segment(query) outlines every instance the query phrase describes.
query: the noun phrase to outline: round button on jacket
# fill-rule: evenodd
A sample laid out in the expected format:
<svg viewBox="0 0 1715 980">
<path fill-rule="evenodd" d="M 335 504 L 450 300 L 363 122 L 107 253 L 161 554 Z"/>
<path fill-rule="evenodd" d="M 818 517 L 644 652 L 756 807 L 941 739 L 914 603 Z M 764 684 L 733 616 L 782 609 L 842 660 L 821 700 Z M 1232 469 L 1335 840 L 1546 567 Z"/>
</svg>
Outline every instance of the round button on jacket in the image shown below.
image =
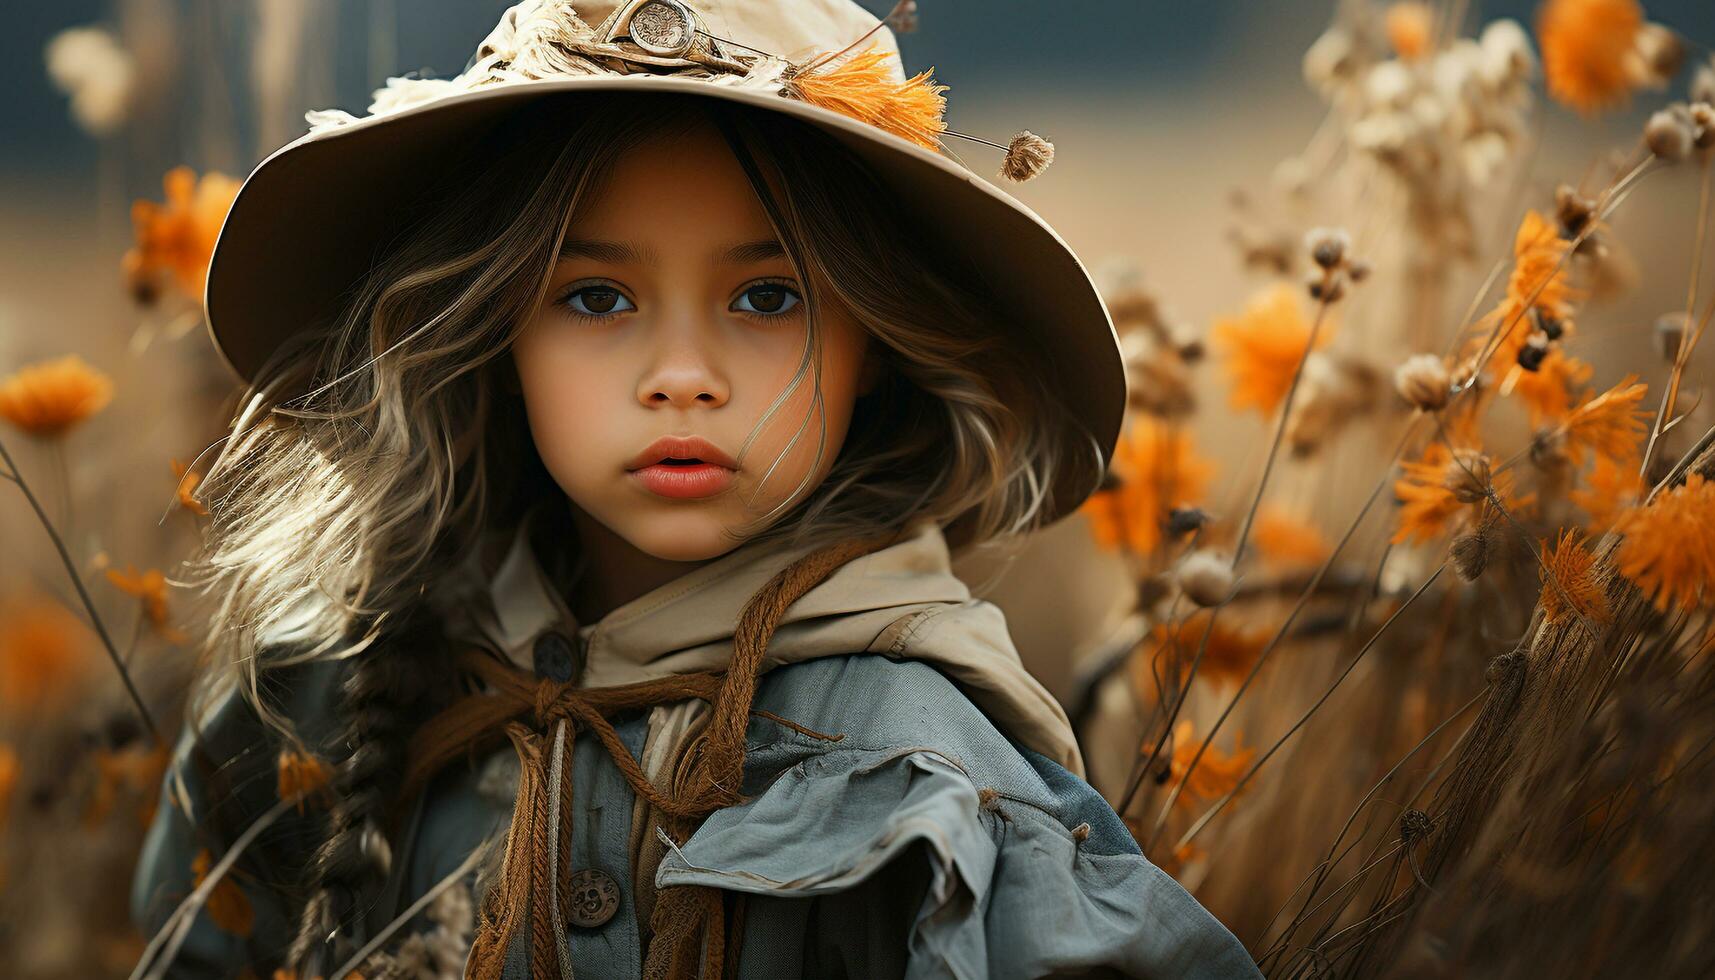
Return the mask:
<svg viewBox="0 0 1715 980">
<path fill-rule="evenodd" d="M 617 912 L 620 902 L 620 893 L 618 883 L 611 875 L 596 869 L 584 869 L 574 873 L 571 879 L 570 904 L 570 920 L 572 925 L 582 928 L 596 928 L 608 922 Z"/>
<path fill-rule="evenodd" d="M 538 676 L 563 683 L 572 681 L 581 672 L 582 656 L 575 641 L 558 630 L 549 630 L 536 637 L 532 651 L 534 671 Z"/>
</svg>

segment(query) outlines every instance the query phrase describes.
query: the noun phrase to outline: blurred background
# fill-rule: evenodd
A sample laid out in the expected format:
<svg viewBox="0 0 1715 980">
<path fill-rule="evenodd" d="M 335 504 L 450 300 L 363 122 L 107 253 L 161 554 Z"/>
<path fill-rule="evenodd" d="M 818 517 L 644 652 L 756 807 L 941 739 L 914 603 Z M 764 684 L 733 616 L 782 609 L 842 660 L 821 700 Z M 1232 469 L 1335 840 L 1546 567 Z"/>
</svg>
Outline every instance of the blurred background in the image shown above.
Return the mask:
<svg viewBox="0 0 1715 980">
<path fill-rule="evenodd" d="M 171 660 L 196 623 L 175 594 L 146 579 L 195 545 L 196 513 L 180 498 L 181 468 L 218 439 L 231 418 L 233 387 L 208 342 L 197 305 L 178 295 L 141 303 L 124 255 L 139 241 L 133 201 L 163 201 L 163 180 L 175 167 L 240 179 L 273 149 L 304 133 L 304 111 L 335 106 L 361 115 L 385 77 L 412 71 L 441 78 L 457 73 L 507 4 L 493 0 L 66 0 L 10 6 L 0 17 L 0 77 L 6 138 L 0 145 L 0 375 L 74 352 L 112 380 L 112 403 L 62 440 L 7 440 L 126 655 Z M 1277 274 L 1246 260 L 1247 247 L 1281 234 L 1295 247 L 1306 227 L 1343 222 L 1380 254 L 1397 204 L 1383 187 L 1334 201 L 1290 193 L 1343 165 L 1328 153 L 1330 98 L 1306 80 L 1306 53 L 1349 3 L 1319 2 L 922 0 L 917 31 L 900 37 L 908 72 L 931 67 L 947 91 L 949 128 L 1000 140 L 1025 127 L 1055 142 L 1056 162 L 1042 177 L 1009 189 L 1052 223 L 1103 281 L 1139 275 L 1180 332 L 1202 338 L 1219 318 L 1235 314 Z M 1004 608 L 1026 662 L 1070 707 L 1092 696 L 1080 668 L 1119 641 L 1137 604 L 1138 574 L 1125 555 L 1099 546 L 1084 514 L 1050 529 L 1011 562 L 986 553 L 959 559 L 966 579 Z M 110 931 L 123 917 L 123 867 L 142 823 L 124 832 L 53 838 L 54 846 L 94 848 L 110 873 L 102 888 L 42 873 L 52 848 L 20 847 L 20 833 L 5 834 L 0 937 L 19 967 L 41 976 L 129 970 L 141 941 Z M 1551 208 L 1556 184 L 1600 185 L 1614 170 L 1612 151 L 1633 148 L 1649 115 L 1685 90 L 1683 74 L 1668 91 L 1640 91 L 1611 111 L 1587 116 L 1538 95 L 1502 190 L 1475 211 L 1472 254 L 1441 265 L 1447 296 L 1470 297 L 1509 245 L 1524 207 Z M 1601 365 L 1598 388 L 1629 372 L 1660 372 L 1653 324 L 1684 297 L 1697 225 L 1698 169 L 1686 167 L 1653 175 L 1610 221 L 1623 285 L 1601 299 L 1602 331 L 1586 330 L 1580 353 Z M 53 543 L 15 487 L 0 487 L 0 596 L 44 595 L 87 621 Z M 1280 500 L 1335 535 L 1387 453 L 1367 444 L 1285 466 Z M 1271 429 L 1256 415 L 1206 411 L 1184 421 L 1214 467 L 1207 506 L 1219 515 L 1243 509 Z M 53 812 L 54 800 L 100 793 L 147 809 L 148 765 L 113 754 L 88 786 L 0 762 L 0 808 Z M 125 695 L 103 662 L 72 673 L 87 696 L 62 699 L 64 752 L 108 751 L 125 740 L 104 728 L 124 714 Z M 1402 287 L 1382 279 L 1340 330 L 1373 332 L 1388 367 L 1409 349 L 1438 350 L 1455 336 L 1457 302 L 1436 335 L 1418 340 L 1390 319 L 1380 296 Z M 1705 0 L 1652 0 L 1646 15 L 1685 39 L 1688 63 L 1705 58 L 1715 37 L 1715 5 Z M 1483 24 L 1510 17 L 1531 30 L 1538 3 L 1434 4 L 1473 37 Z M 16 741 L 22 714 L 47 708 L 54 685 L 15 671 L 0 720 Z M 144 697 L 171 717 L 189 661 L 143 674 Z M 1104 770 L 1092 760 L 1092 780 L 1113 797 L 1134 755 L 1136 733 Z M 1221 402 L 1219 365 L 1204 360 L 1189 368 L 1192 387 Z M 20 881 L 32 881 L 29 943 L 19 937 Z M 981 173 L 999 164 L 984 147 L 953 147 Z M 58 744 L 33 736 L 15 758 L 54 758 Z M 71 936 L 98 922 L 96 949 L 72 954 Z M 52 44 L 77 27 L 101 31 L 79 35 L 55 68 Z M 1254 936 L 1268 916 L 1229 904 Z M 1687 379 L 1710 378 L 1707 350 L 1687 370 Z M 865 0 L 879 16 L 892 5 Z"/>
</svg>

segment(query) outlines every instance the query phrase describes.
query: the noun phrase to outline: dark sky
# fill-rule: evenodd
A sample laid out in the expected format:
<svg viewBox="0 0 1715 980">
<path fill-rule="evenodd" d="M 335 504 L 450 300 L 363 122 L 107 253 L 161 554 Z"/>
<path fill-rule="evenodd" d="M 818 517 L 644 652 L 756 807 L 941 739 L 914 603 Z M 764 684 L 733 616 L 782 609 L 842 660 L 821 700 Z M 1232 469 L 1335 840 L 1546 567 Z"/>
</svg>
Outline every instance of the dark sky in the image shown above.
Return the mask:
<svg viewBox="0 0 1715 980">
<path fill-rule="evenodd" d="M 968 105 L 1007 99 L 1014 92 L 1053 91 L 1161 101 L 1246 96 L 1253 84 L 1258 97 L 1276 97 L 1284 84 L 1310 103 L 1295 70 L 1304 47 L 1327 25 L 1332 0 L 920 0 L 922 31 L 901 39 L 908 69 L 934 66 L 938 80 L 951 85 L 949 120 L 957 126 L 960 94 Z M 55 32 L 68 26 L 113 20 L 113 0 L 56 0 L 9 5 L 0 37 L 0 87 L 9 94 L 2 112 L 7 137 L 0 145 L 0 176 L 12 182 L 36 177 L 73 182 L 94 176 L 98 156 L 93 141 L 77 129 L 43 69 L 42 47 Z M 414 67 L 442 76 L 457 72 L 507 3 L 502 0 L 395 0 L 398 23 L 396 74 Z M 369 0 L 338 0 L 341 44 L 336 47 L 334 104 L 361 113 L 380 78 L 371 76 L 364 36 L 371 10 Z M 242 32 L 248 20 L 249 0 L 166 0 L 226 49 L 224 62 L 231 78 L 244 78 Z M 1715 3 L 1710 0 L 1658 0 L 1646 6 L 1650 16 L 1707 45 L 1715 42 Z M 1470 4 L 1480 17 L 1511 16 L 1530 24 L 1534 0 Z M 181 144 L 177 159 L 199 168 L 222 163 L 196 159 L 195 149 Z M 224 163 L 247 170 L 256 160 L 241 150 L 244 159 Z M 878 14 L 890 6 L 887 0 L 865 0 Z M 243 131 L 250 124 L 241 111 L 235 124 Z"/>
</svg>

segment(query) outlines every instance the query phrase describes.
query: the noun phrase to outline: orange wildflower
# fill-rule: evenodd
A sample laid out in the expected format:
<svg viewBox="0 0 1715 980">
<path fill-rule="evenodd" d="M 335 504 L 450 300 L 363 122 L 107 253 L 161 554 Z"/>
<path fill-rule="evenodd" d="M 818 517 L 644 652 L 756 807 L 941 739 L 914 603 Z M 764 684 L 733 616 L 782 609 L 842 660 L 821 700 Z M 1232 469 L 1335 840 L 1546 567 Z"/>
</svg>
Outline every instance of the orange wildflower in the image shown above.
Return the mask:
<svg viewBox="0 0 1715 980">
<path fill-rule="evenodd" d="M 826 66 L 817 66 L 796 74 L 788 83 L 788 91 L 799 100 L 866 122 L 925 148 L 938 151 L 945 126 L 944 116 L 947 86 L 936 83 L 929 68 L 901 82 L 894 80 L 895 56 L 879 47 L 873 47 Z"/>
<path fill-rule="evenodd" d="M 123 792 L 133 794 L 143 799 L 137 815 L 145 827 L 152 821 L 161 779 L 170 760 L 170 747 L 164 743 L 133 745 L 113 750 L 99 750 L 93 755 L 98 782 L 84 818 L 91 825 L 104 821 Z"/>
<path fill-rule="evenodd" d="M 1394 483 L 1395 494 L 1401 505 L 1399 525 L 1391 540 L 1396 544 L 1409 541 L 1426 542 L 1441 536 L 1470 507 L 1475 517 L 1492 505 L 1486 495 L 1469 500 L 1484 489 L 1481 480 L 1487 477 L 1489 461 L 1475 450 L 1460 449 L 1461 458 L 1457 460 L 1444 443 L 1437 441 L 1427 445 L 1421 460 L 1401 462 L 1405 475 Z M 1534 493 L 1515 498 L 1511 493 L 1512 481 L 1507 473 L 1494 475 L 1490 484 L 1495 494 L 1509 510 L 1518 510 L 1534 503 Z"/>
<path fill-rule="evenodd" d="M 208 264 L 221 228 L 242 182 L 214 171 L 199 179 L 191 168 L 182 165 L 167 172 L 163 179 L 165 203 L 137 200 L 132 207 L 135 244 L 123 257 L 122 268 L 134 294 L 141 302 L 151 302 L 159 293 L 162 280 L 169 276 L 178 290 L 200 304 L 203 299 Z"/>
<path fill-rule="evenodd" d="M 1571 285 L 1567 265 L 1563 262 L 1571 243 L 1560 236 L 1557 226 L 1550 218 L 1535 210 L 1528 210 L 1522 220 L 1514 241 L 1515 265 L 1508 282 L 1506 295 L 1497 308 L 1480 322 L 1474 346 L 1479 348 L 1493 330 L 1506 325 L 1488 365 L 1492 374 L 1506 375 L 1517 362 L 1519 353 L 1535 328 L 1529 312 L 1533 307 L 1539 314 L 1560 323 L 1564 338 L 1572 333 L 1573 304 L 1583 295 Z"/>
<path fill-rule="evenodd" d="M 1385 13 L 1384 28 L 1390 46 L 1404 60 L 1413 61 L 1422 57 L 1429 49 L 1433 31 L 1433 11 L 1429 4 L 1418 0 L 1400 0 L 1389 5 Z"/>
<path fill-rule="evenodd" d="M 1608 600 L 1595 575 L 1595 556 L 1582 541 L 1577 530 L 1566 529 L 1552 548 L 1547 540 L 1542 541 L 1546 568 L 1539 600 L 1547 622 L 1554 624 L 1570 612 L 1597 623 L 1606 623 L 1610 614 Z"/>
<path fill-rule="evenodd" d="M 1189 811 L 1194 810 L 1201 801 L 1216 799 L 1232 791 L 1249 766 L 1255 754 L 1254 748 L 1238 747 L 1230 754 L 1211 745 L 1202 755 L 1174 806 Z M 1192 721 L 1182 718 L 1174 727 L 1174 747 L 1170 767 L 1169 781 L 1176 782 L 1184 778 L 1187 769 L 1201 746 L 1201 741 L 1195 736 Z"/>
<path fill-rule="evenodd" d="M 1267 417 L 1282 403 L 1311 341 L 1312 325 L 1303 311 L 1297 287 L 1282 282 L 1250 301 L 1239 316 L 1217 319 L 1212 330 L 1213 342 L 1224 354 L 1224 365 L 1233 385 L 1229 400 L 1233 409 L 1255 408 Z M 1319 330 L 1316 347 L 1324 346 L 1329 332 Z"/>
<path fill-rule="evenodd" d="M 1551 348 L 1536 372 L 1516 368 L 1508 377 L 1509 393 L 1518 395 L 1528 408 L 1532 427 L 1539 427 L 1548 422 L 1563 419 L 1572 409 L 1574 387 L 1588 381 L 1593 372 L 1593 366 L 1567 354 L 1558 348 Z"/>
<path fill-rule="evenodd" d="M 111 568 L 105 571 L 106 576 L 119 589 L 140 599 L 144 616 L 161 635 L 174 643 L 181 643 L 185 638 L 184 634 L 170 626 L 167 606 L 166 581 L 162 571 L 153 568 L 139 574 L 134 565 L 127 564 L 127 571 L 123 573 Z"/>
<path fill-rule="evenodd" d="M 1605 529 L 1616 520 L 1622 510 L 1641 497 L 1645 489 L 1644 481 L 1639 472 L 1641 460 L 1638 454 L 1616 457 L 1598 454 L 1594 458 L 1594 462 L 1586 479 L 1587 489 L 1575 489 L 1569 495 L 1572 501 L 1590 515 L 1592 527 Z"/>
<path fill-rule="evenodd" d="M 248 939 L 254 927 L 254 910 L 247 896 L 230 877 L 223 877 L 216 883 L 207 900 L 205 908 L 211 922 L 222 931 Z M 206 848 L 199 851 L 192 861 L 193 876 L 192 889 L 201 887 L 214 861 Z"/>
<path fill-rule="evenodd" d="M 1627 100 L 1634 83 L 1627 64 L 1645 15 L 1637 0 L 1547 0 L 1538 9 L 1536 24 L 1547 90 L 1554 99 L 1588 116 Z"/>
<path fill-rule="evenodd" d="M 1614 556 L 1620 571 L 1634 582 L 1664 612 L 1674 605 L 1687 609 L 1696 607 L 1700 597 L 1715 594 L 1715 484 L 1692 472 L 1682 485 L 1663 491 L 1650 504 L 1626 508 L 1613 528 L 1625 536 Z"/>
<path fill-rule="evenodd" d="M 112 397 L 113 385 L 106 375 L 90 366 L 74 353 L 63 357 L 27 366 L 0 381 L 0 416 L 27 433 L 44 437 L 58 437 L 106 406 Z"/>
<path fill-rule="evenodd" d="M 95 667 L 87 629 L 81 620 L 55 601 L 33 600 L 14 602 L 0 614 L 0 705 L 19 713 L 49 713 L 63 705 Z"/>
<path fill-rule="evenodd" d="M 1111 550 L 1125 549 L 1141 555 L 1152 553 L 1163 541 L 1163 522 L 1171 508 L 1201 497 L 1214 465 L 1196 454 L 1189 434 L 1161 420 L 1146 415 L 1135 417 L 1116 447 L 1112 466 L 1119 486 L 1093 494 L 1080 509 L 1086 514 L 1098 545 Z"/>
<path fill-rule="evenodd" d="M 1312 524 L 1294 517 L 1276 506 L 1268 505 L 1259 513 L 1252 531 L 1252 538 L 1259 553 L 1267 563 L 1279 566 L 1313 566 L 1321 564 L 1332 551 L 1332 547 L 1321 531 Z"/>
<path fill-rule="evenodd" d="M 201 516 L 208 516 L 209 511 L 194 495 L 195 488 L 200 481 L 201 475 L 190 471 L 186 465 L 173 458 L 170 463 L 175 475 L 180 478 L 176 491 L 179 504 L 186 509 Z"/>
<path fill-rule="evenodd" d="M 1625 379 L 1601 394 L 1587 399 L 1571 412 L 1563 426 L 1568 453 L 1575 463 L 1581 462 L 1585 451 L 1591 451 L 1598 457 L 1617 459 L 1638 455 L 1640 444 L 1648 430 L 1648 413 L 1639 407 L 1647 391 L 1647 385 L 1636 381 L 1636 375 L 1628 375 Z"/>
<path fill-rule="evenodd" d="M 282 800 L 294 800 L 299 813 L 303 813 L 305 800 L 312 798 L 325 802 L 329 796 L 328 787 L 332 775 L 323 760 L 307 753 L 283 751 L 278 756 L 277 795 Z"/>
</svg>

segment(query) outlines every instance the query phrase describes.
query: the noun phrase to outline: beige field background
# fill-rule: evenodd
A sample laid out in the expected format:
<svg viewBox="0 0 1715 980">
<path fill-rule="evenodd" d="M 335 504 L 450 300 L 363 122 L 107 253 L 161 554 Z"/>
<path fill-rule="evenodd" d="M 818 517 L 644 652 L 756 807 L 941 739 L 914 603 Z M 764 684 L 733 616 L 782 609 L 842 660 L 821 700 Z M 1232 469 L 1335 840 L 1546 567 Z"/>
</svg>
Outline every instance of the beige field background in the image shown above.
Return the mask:
<svg viewBox="0 0 1715 980">
<path fill-rule="evenodd" d="M 1151 858 L 1176 875 L 1260 956 L 1269 975 L 1528 975 L 1552 962 L 1577 975 L 1603 975 L 1638 949 L 1654 948 L 1653 975 L 1700 975 L 1712 923 L 1688 877 L 1715 867 L 1688 827 L 1713 809 L 1701 754 L 1715 717 L 1704 695 L 1710 596 L 1660 619 L 1617 573 L 1604 576 L 1613 622 L 1576 636 L 1543 618 L 1530 551 L 1470 585 L 1434 575 L 1459 527 L 1422 546 L 1389 547 L 1398 509 L 1386 490 L 1330 568 L 1358 584 L 1313 606 L 1333 626 L 1284 643 L 1213 744 L 1205 769 L 1224 774 L 1200 806 L 1179 810 L 1168 778 L 1125 813 Z M 1335 541 L 1389 469 L 1410 412 L 1393 391 L 1393 369 L 1410 353 L 1445 351 L 1464 335 L 1461 314 L 1497 261 L 1511 271 L 1513 237 L 1527 208 L 1554 213 L 1556 186 L 1569 182 L 1594 197 L 1632 166 L 1648 116 L 1686 93 L 1715 36 L 1715 13 L 1697 0 L 1646 5 L 1682 42 L 1685 64 L 1661 90 L 1638 88 L 1625 104 L 1587 117 L 1548 97 L 1538 66 L 1519 138 L 1473 212 L 1471 256 L 1436 260 L 1433 302 L 1410 290 L 1403 272 L 1425 244 L 1404 222 L 1411 192 L 1349 150 L 1320 156 L 1303 199 L 1282 192 L 1277 168 L 1314 146 L 1341 146 L 1347 125 L 1304 78 L 1303 55 L 1331 23 L 1382 22 L 1388 3 L 1215 3 L 1188 15 L 1179 5 L 1123 2 L 1062 5 L 924 1 L 920 32 L 903 40 L 909 70 L 936 65 L 954 129 L 1000 138 L 1026 127 L 1055 141 L 1053 167 L 1014 192 L 1055 226 L 1093 271 L 1133 267 L 1187 338 L 1203 339 L 1279 278 L 1243 264 L 1234 233 L 1283 235 L 1304 273 L 1303 234 L 1316 226 L 1342 226 L 1376 271 L 1335 307 L 1334 350 L 1370 365 L 1381 381 L 1365 415 L 1306 459 L 1282 454 L 1262 495 L 1268 504 Z M 430 58 L 449 75 L 504 4 L 471 4 L 439 25 L 433 3 L 111 1 L 21 16 L 12 71 L 37 91 L 7 122 L 22 142 L 0 154 L 0 376 L 73 352 L 112 379 L 113 401 L 60 439 L 0 430 L 165 731 L 174 733 L 197 642 L 198 598 L 169 588 L 161 623 L 106 573 L 172 568 L 196 545 L 199 519 L 180 502 L 172 460 L 191 461 L 216 442 L 231 419 L 235 391 L 207 341 L 196 304 L 172 293 L 145 307 L 128 291 L 120 263 L 133 242 L 132 200 L 161 200 L 161 177 L 176 164 L 242 177 L 269 148 L 300 133 L 302 110 L 339 104 L 356 112 L 380 77 Z M 47 602 L 82 623 L 75 650 L 8 667 L 25 640 L 0 639 L 0 846 L 0 975 L 38 977 L 126 975 L 143 949 L 125 914 L 129 874 L 155 788 L 122 684 L 87 630 L 87 613 L 49 536 L 16 487 L 0 483 L 0 634 Z M 1025 662 L 1070 708 L 1091 694 L 1078 680 L 1122 636 L 1123 665 L 1100 688 L 1082 734 L 1093 783 L 1116 803 L 1162 729 L 1162 698 L 1136 692 L 1139 631 L 1186 616 L 1184 602 L 1137 607 L 1141 580 L 1169 589 L 1188 547 L 1136 556 L 1104 548 L 1088 514 L 1077 514 L 1025 544 L 1009 562 L 989 553 L 960 557 L 960 574 L 1003 608 Z M 1579 275 L 1620 284 L 1581 303 L 1568 349 L 1593 366 L 1596 392 L 1639 374 L 1652 416 L 1669 373 L 1655 335 L 1659 318 L 1684 309 L 1699 245 L 1701 162 L 1651 168 L 1604 224 L 1607 260 Z M 1275 420 L 1229 407 L 1224 359 L 1213 349 L 1184 375 L 1198 408 L 1171 420 L 1216 467 L 1198 504 L 1213 516 L 1210 540 L 1230 543 L 1258 491 Z M 105 24 L 135 58 L 137 100 L 114 134 L 82 132 L 47 78 L 42 48 L 59 30 Z M 1683 367 L 1682 424 L 1664 446 L 1670 464 L 1710 427 L 1715 358 L 1706 342 Z M 1331 688 L 1313 716 L 1183 851 L 1171 846 L 1245 768 L 1220 769 L 1222 753 L 1266 750 Z M 1337 906 L 1294 906 L 1352 813 L 1354 833 L 1379 861 L 1343 855 L 1330 881 L 1351 883 Z M 1517 18 L 1536 45 L 1536 4 L 1433 3 L 1424 9 L 1468 38 L 1498 18 Z M 1515 541 L 1532 544 L 1573 523 L 1542 468 L 1529 473 L 1545 503 Z M 1233 690 L 1190 679 L 1181 714 L 1202 738 Z M 1229 615 L 1265 633 L 1281 622 L 1295 593 L 1285 585 Z M 1491 659 L 1512 650 L 1530 661 L 1516 714 L 1479 699 L 1513 682 Z M 1497 464 L 1532 438 L 1523 414 L 1497 411 L 1490 429 Z M 1595 808 L 1630 814 L 1567 844 L 1562 831 Z M 1638 743 L 1672 748 L 1625 754 L 1630 711 L 1650 718 Z M 979 171 L 999 163 L 985 147 L 955 147 Z M 1583 523 L 1593 549 L 1616 547 L 1594 523 Z M 1715 290 L 1704 250 L 1700 310 Z M 1486 314 L 1505 291 L 1505 274 L 1476 310 Z M 1239 584 L 1280 577 L 1245 564 Z M 1400 830 L 1409 813 L 1422 813 L 1432 830 Z M 1320 933 L 1282 933 L 1298 914 Z M 1434 446 L 1422 427 L 1407 460 Z M 1164 752 L 1184 779 L 1177 738 Z"/>
</svg>

